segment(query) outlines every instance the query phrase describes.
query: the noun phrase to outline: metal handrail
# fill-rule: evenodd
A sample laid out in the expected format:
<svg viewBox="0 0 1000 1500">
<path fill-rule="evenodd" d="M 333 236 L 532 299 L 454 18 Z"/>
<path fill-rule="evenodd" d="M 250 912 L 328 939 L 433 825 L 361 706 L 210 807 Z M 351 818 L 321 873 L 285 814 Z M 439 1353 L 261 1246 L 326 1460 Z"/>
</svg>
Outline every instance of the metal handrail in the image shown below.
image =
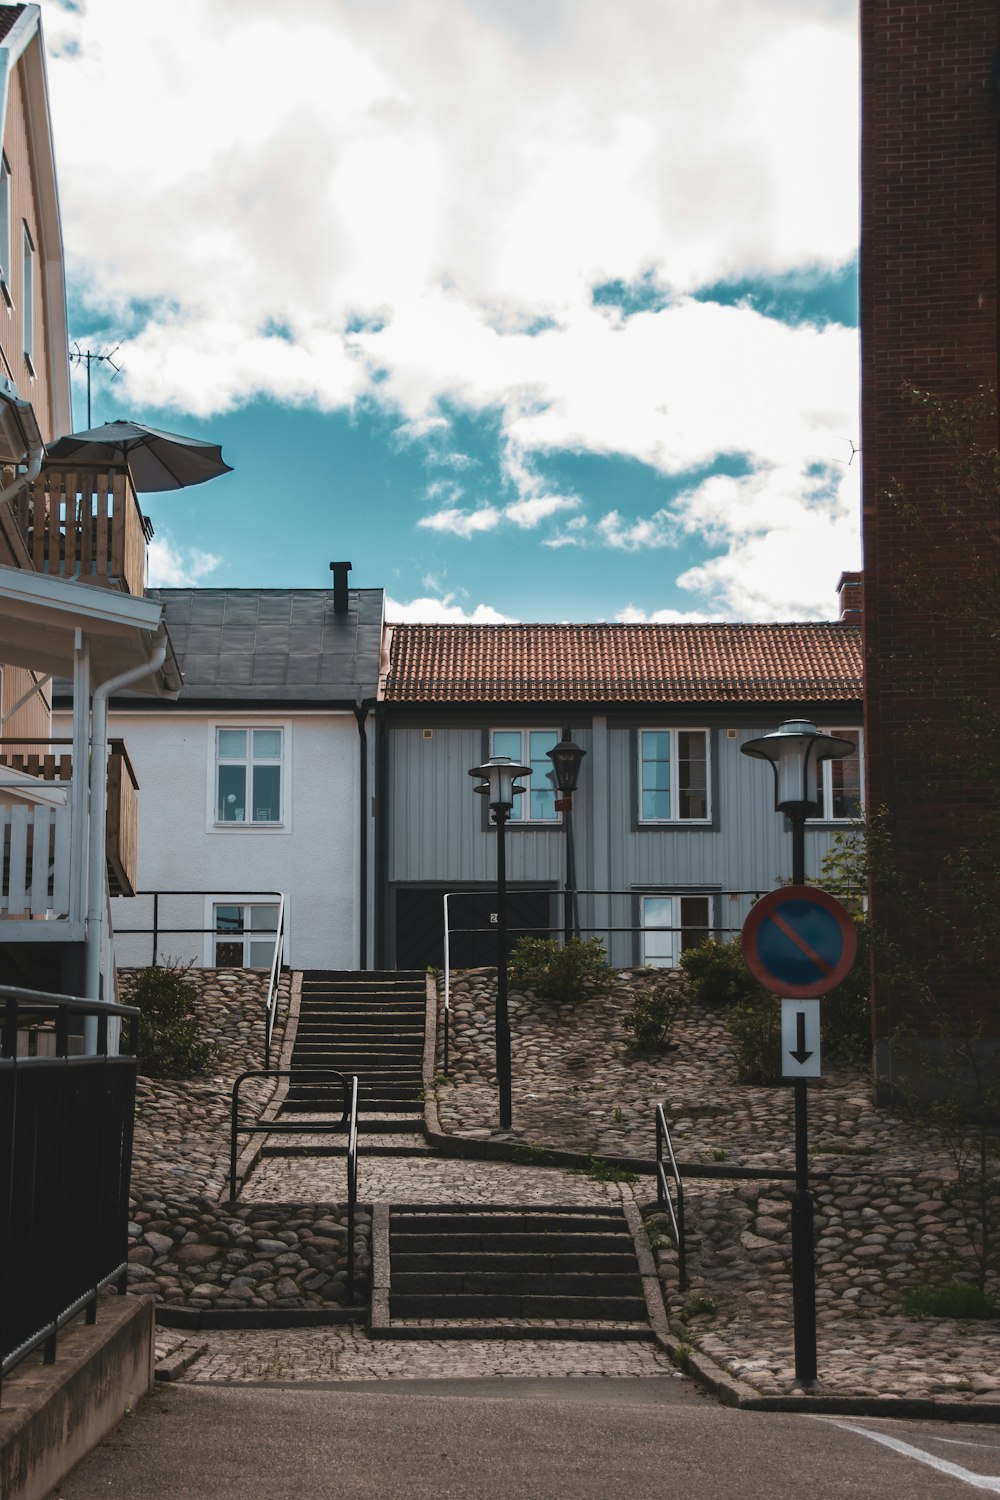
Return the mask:
<svg viewBox="0 0 1000 1500">
<path fill-rule="evenodd" d="M 670 1217 L 678 1260 L 678 1278 L 679 1292 L 687 1291 L 686 1254 L 683 1180 L 674 1153 L 662 1104 L 655 1106 L 657 1201 L 660 1208 L 666 1207 Z M 677 1201 L 676 1212 L 670 1194 L 663 1154 L 664 1144 L 667 1150 L 671 1174 L 676 1188 Z"/>
<path fill-rule="evenodd" d="M 354 1241 L 356 1217 L 359 1122 L 358 1098 L 359 1088 L 357 1075 L 347 1076 L 335 1069 L 324 1067 L 301 1067 L 293 1069 L 273 1070 L 249 1070 L 238 1076 L 233 1085 L 231 1111 L 229 1201 L 234 1202 L 237 1196 L 237 1134 L 340 1134 L 347 1128 L 347 1184 L 348 1196 L 347 1297 L 353 1299 L 355 1282 L 355 1252 Z M 342 1085 L 344 1104 L 339 1120 L 294 1122 L 285 1120 L 274 1120 L 267 1122 L 242 1123 L 239 1116 L 239 1092 L 242 1084 L 249 1078 L 307 1080 L 315 1083 L 337 1081 Z"/>
<path fill-rule="evenodd" d="M 261 897 L 277 898 L 278 914 L 274 936 L 274 946 L 265 1001 L 265 1067 L 270 1068 L 271 1045 L 280 997 L 279 983 L 284 947 L 284 929 L 286 898 L 284 892 L 276 890 L 251 890 L 244 887 L 238 890 L 161 888 L 136 890 L 135 897 L 153 897 L 153 927 L 129 927 L 115 926 L 115 936 L 152 935 L 152 966 L 156 968 L 159 938 L 164 935 L 219 935 L 219 927 L 163 927 L 159 921 L 159 902 L 161 896 L 208 896 L 253 904 Z"/>
</svg>

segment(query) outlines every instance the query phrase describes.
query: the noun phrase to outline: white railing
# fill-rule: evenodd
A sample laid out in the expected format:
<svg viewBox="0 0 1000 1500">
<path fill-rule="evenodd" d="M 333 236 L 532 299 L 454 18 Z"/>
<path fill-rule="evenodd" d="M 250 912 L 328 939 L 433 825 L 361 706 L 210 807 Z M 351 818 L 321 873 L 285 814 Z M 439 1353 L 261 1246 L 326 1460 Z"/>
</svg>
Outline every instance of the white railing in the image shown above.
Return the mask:
<svg viewBox="0 0 1000 1500">
<path fill-rule="evenodd" d="M 48 783 L 45 800 L 0 804 L 0 919 L 18 920 L 66 918 L 70 909 L 70 876 L 71 814 L 67 790 Z"/>
</svg>

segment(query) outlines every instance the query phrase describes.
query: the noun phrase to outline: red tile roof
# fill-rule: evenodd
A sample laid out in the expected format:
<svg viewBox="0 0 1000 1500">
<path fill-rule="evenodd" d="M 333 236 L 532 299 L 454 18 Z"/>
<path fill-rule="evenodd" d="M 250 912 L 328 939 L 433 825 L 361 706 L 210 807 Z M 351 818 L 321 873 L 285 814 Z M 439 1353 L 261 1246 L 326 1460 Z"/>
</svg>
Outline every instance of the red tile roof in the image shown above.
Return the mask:
<svg viewBox="0 0 1000 1500">
<path fill-rule="evenodd" d="M 859 628 L 837 623 L 774 624 L 395 625 L 384 699 L 395 703 L 534 702 L 666 703 L 671 702 L 847 702 L 862 697 L 862 658 Z"/>
</svg>

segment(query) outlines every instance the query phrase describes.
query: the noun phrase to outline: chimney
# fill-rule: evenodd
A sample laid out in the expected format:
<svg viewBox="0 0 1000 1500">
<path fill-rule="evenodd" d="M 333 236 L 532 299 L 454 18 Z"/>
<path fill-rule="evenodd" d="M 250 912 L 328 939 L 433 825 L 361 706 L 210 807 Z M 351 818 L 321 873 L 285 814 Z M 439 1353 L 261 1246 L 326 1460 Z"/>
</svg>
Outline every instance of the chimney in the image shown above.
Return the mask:
<svg viewBox="0 0 1000 1500">
<path fill-rule="evenodd" d="M 351 562 L 331 562 L 329 566 L 333 576 L 333 605 L 335 614 L 346 614 L 348 610 L 348 585 L 347 576 L 352 568 Z"/>
<path fill-rule="evenodd" d="M 837 586 L 840 609 L 840 623 L 859 627 L 862 622 L 863 572 L 843 572 Z"/>
</svg>

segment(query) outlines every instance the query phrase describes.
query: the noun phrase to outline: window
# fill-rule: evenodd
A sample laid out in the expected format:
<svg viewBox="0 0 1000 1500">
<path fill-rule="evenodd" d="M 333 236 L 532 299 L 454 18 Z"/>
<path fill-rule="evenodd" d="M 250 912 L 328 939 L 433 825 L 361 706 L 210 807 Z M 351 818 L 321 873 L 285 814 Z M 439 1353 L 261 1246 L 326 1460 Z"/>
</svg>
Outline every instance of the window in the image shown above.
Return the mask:
<svg viewBox="0 0 1000 1500">
<path fill-rule="evenodd" d="M 7 305 L 11 305 L 10 287 L 12 278 L 11 231 L 10 211 L 11 201 L 10 172 L 6 155 L 0 155 L 0 290 Z"/>
<path fill-rule="evenodd" d="M 639 819 L 641 823 L 709 821 L 708 772 L 708 733 L 704 730 L 660 730 L 639 730 L 638 743 L 639 769 Z"/>
<path fill-rule="evenodd" d="M 218 904 L 214 906 L 215 948 L 215 967 L 270 969 L 273 960 L 278 920 L 278 905 Z"/>
<path fill-rule="evenodd" d="M 559 731 L 552 729 L 535 730 L 505 729 L 491 731 L 491 755 L 508 757 L 516 763 L 531 766 L 531 774 L 523 794 L 516 796 L 510 816 L 510 821 L 535 822 L 559 822 L 559 815 L 555 808 L 556 793 L 553 766 L 546 753 L 559 742 Z"/>
<path fill-rule="evenodd" d="M 218 728 L 217 733 L 216 793 L 216 822 L 222 824 L 278 824 L 281 819 L 281 786 L 282 730 L 257 728 Z"/>
<path fill-rule="evenodd" d="M 26 222 L 23 226 L 23 343 L 25 360 L 31 375 L 35 375 L 34 361 L 34 263 L 35 247 Z"/>
<path fill-rule="evenodd" d="M 675 895 L 645 896 L 641 898 L 642 955 L 641 962 L 645 967 L 672 968 L 679 966 L 680 953 L 701 943 L 710 935 L 710 898 L 705 895 Z"/>
<path fill-rule="evenodd" d="M 831 729 L 823 732 L 852 742 L 856 748 L 854 753 L 843 759 L 822 761 L 819 770 L 819 798 L 820 810 L 816 817 L 824 820 L 835 821 L 860 819 L 863 815 L 862 776 L 862 732 L 857 729 Z"/>
</svg>

